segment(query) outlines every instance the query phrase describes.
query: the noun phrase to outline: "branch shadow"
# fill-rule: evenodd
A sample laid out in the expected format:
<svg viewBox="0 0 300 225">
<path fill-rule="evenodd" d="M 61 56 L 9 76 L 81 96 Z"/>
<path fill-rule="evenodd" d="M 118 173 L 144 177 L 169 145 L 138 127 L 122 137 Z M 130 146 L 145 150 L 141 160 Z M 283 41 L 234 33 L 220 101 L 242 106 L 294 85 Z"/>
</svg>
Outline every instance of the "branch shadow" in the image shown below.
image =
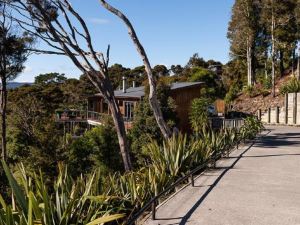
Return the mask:
<svg viewBox="0 0 300 225">
<path fill-rule="evenodd" d="M 185 225 L 188 221 L 189 219 L 195 211 L 201 204 L 206 198 L 209 194 L 220 181 L 228 171 L 234 168 L 234 167 L 243 156 L 243 155 L 249 151 L 254 144 L 254 141 L 250 146 L 241 153 L 232 164 L 231 166 L 227 167 L 225 167 L 225 169 L 220 175 L 201 197 L 194 205 L 186 214 L 179 223 L 179 225 Z"/>
</svg>

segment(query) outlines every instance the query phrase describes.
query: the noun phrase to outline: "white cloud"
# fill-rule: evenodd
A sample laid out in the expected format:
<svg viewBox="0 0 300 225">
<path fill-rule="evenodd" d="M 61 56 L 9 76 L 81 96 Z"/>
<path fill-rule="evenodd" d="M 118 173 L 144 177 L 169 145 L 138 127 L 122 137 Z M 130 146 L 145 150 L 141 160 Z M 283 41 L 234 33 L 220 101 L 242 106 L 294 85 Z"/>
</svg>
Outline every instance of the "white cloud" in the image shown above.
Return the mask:
<svg viewBox="0 0 300 225">
<path fill-rule="evenodd" d="M 108 24 L 110 21 L 106 19 L 98 18 L 90 18 L 89 20 L 91 23 L 99 25 Z"/>
<path fill-rule="evenodd" d="M 22 71 L 25 73 L 29 73 L 33 71 L 33 69 L 29 66 L 25 66 L 24 70 Z"/>
</svg>

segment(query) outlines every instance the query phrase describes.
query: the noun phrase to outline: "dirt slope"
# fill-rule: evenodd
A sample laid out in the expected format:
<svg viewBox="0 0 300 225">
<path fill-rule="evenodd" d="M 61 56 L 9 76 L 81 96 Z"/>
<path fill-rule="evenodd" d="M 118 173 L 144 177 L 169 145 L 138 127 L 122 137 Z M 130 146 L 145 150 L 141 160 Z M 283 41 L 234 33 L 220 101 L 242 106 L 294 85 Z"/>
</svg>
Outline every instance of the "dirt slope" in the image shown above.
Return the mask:
<svg viewBox="0 0 300 225">
<path fill-rule="evenodd" d="M 270 94 L 266 96 L 260 95 L 254 97 L 250 97 L 249 94 L 243 93 L 240 94 L 233 104 L 233 110 L 242 112 L 254 114 L 260 109 L 265 112 L 268 108 L 277 106 L 282 107 L 284 106 L 284 96 L 281 95 L 279 90 L 281 86 L 285 84 L 287 81 L 291 79 L 292 75 L 290 74 L 289 74 L 280 79 L 276 82 L 276 96 L 274 99 Z M 259 84 L 257 86 L 253 88 L 260 88 Z"/>
</svg>

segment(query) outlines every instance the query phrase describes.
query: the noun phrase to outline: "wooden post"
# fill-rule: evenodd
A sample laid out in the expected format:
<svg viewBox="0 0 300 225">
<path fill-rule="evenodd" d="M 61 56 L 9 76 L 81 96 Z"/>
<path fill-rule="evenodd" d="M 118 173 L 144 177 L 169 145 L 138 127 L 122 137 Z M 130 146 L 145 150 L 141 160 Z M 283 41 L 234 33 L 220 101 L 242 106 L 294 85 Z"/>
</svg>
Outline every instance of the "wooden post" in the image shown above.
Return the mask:
<svg viewBox="0 0 300 225">
<path fill-rule="evenodd" d="M 293 124 L 297 124 L 297 93 L 294 93 L 293 96 L 294 100 L 293 98 Z"/>
<path fill-rule="evenodd" d="M 271 108 L 268 108 L 268 122 L 270 125 L 271 121 Z"/>
<path fill-rule="evenodd" d="M 262 113 L 261 115 L 261 109 L 259 109 L 258 112 L 258 119 L 260 122 L 262 118 L 261 117 Z"/>
<path fill-rule="evenodd" d="M 276 107 L 276 123 L 279 124 L 280 120 L 279 122 L 280 108 L 278 107 Z"/>
<path fill-rule="evenodd" d="M 288 93 L 286 93 L 285 96 L 285 123 L 287 126 L 288 122 Z"/>
<path fill-rule="evenodd" d="M 155 200 L 152 204 L 152 220 L 155 220 L 156 218 L 156 202 Z"/>
</svg>

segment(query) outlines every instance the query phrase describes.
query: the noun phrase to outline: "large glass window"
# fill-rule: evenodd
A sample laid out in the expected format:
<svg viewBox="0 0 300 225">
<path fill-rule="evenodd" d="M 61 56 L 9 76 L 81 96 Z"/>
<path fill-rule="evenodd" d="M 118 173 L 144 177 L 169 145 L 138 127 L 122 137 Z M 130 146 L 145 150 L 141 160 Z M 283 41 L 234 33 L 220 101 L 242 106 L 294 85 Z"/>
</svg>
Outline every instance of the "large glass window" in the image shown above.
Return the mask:
<svg viewBox="0 0 300 225">
<path fill-rule="evenodd" d="M 132 120 L 134 111 L 134 102 L 130 102 L 126 101 L 124 102 L 125 108 L 125 113 L 124 115 L 125 119 Z"/>
</svg>

